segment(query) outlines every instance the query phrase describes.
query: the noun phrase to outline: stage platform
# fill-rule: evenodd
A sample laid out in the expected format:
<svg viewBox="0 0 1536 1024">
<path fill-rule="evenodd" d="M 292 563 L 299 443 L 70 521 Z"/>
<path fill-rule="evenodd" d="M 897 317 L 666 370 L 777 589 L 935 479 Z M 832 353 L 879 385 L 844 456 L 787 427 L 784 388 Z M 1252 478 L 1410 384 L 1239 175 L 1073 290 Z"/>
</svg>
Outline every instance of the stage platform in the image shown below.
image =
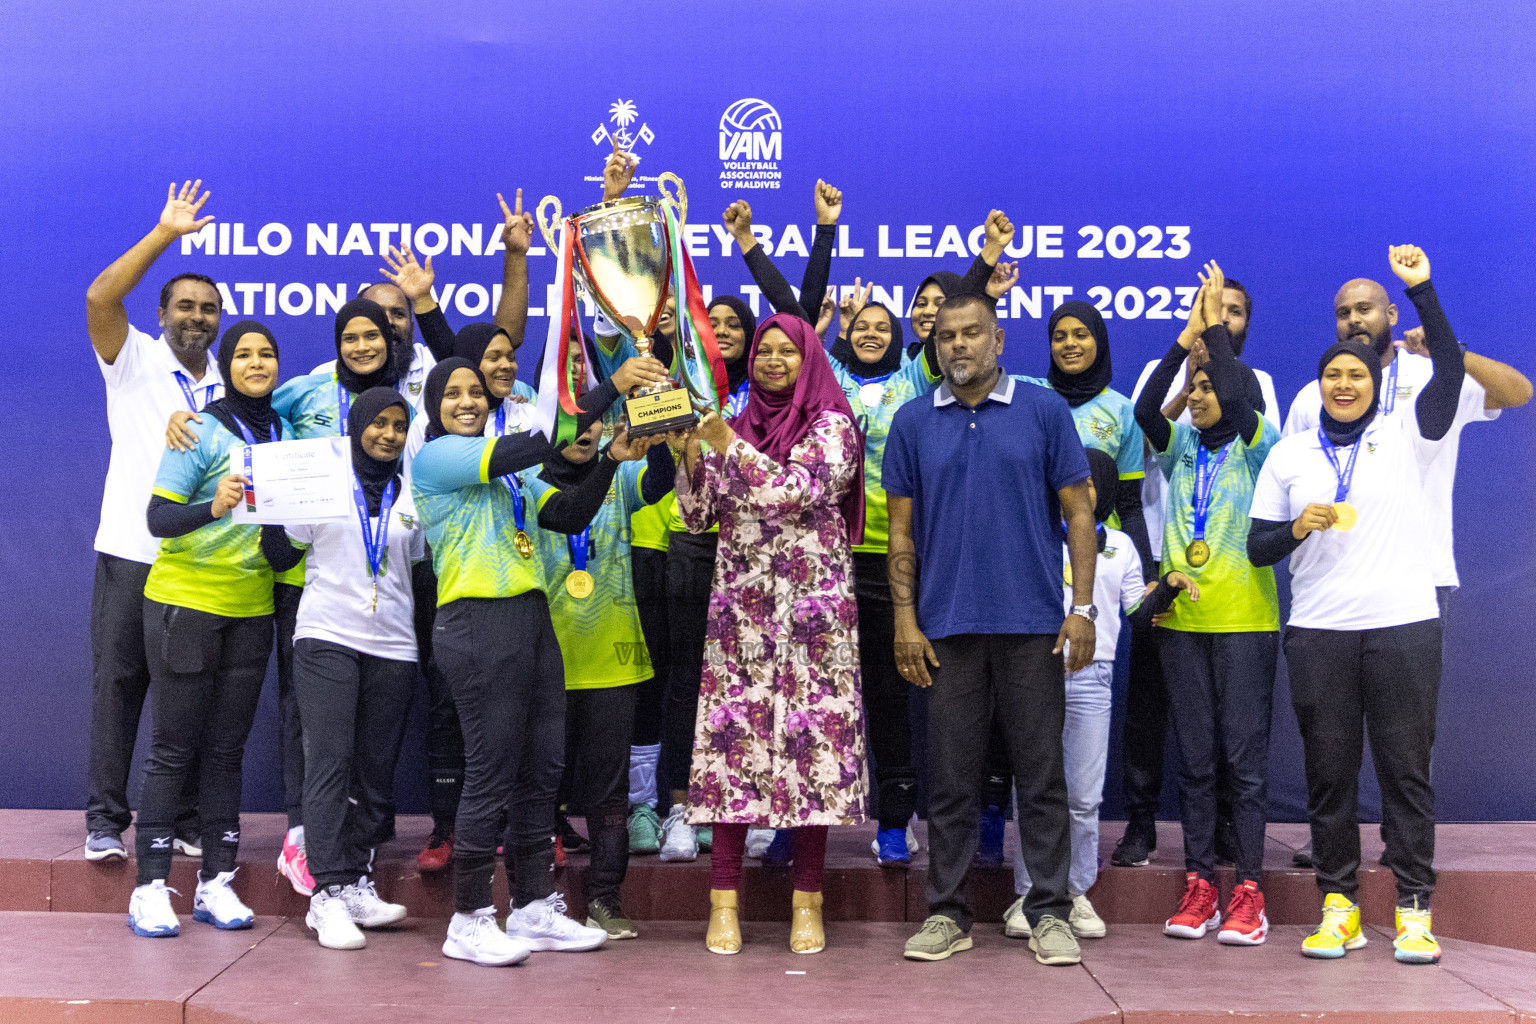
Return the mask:
<svg viewBox="0 0 1536 1024">
<path fill-rule="evenodd" d="M 880 869 L 868 852 L 873 827 L 832 831 L 826 894 L 829 949 L 819 956 L 797 957 L 786 948 L 790 873 L 748 862 L 743 898 L 748 945 L 739 957 L 713 957 L 701 947 L 708 891 L 708 856 L 686 865 L 632 857 L 625 907 L 639 922 L 643 937 L 587 954 L 538 954 L 515 969 L 489 970 L 445 959 L 440 953 L 453 873 L 422 877 L 413 860 L 430 826 L 424 817 L 399 818 L 399 838 L 379 852 L 379 889 L 410 907 L 414 917 L 394 931 L 370 933 L 367 950 L 345 953 L 321 949 L 302 924 L 306 901 L 276 879 L 274 865 L 285 823 L 281 815 L 246 814 L 237 888 L 260 916 L 253 930 L 224 933 L 190 920 L 195 862 L 178 856 L 171 879 L 185 931 L 175 940 L 138 939 L 124 924 L 134 864 L 84 862 L 80 812 L 0 811 L 0 1023 L 373 1024 L 420 1020 L 699 1021 L 931 1022 L 935 1020 L 1229 1022 L 1235 1015 L 1271 1021 L 1536 1021 L 1536 824 L 1444 825 L 1438 829 L 1436 924 L 1446 955 L 1438 967 L 1399 966 L 1390 957 L 1392 878 L 1375 863 L 1381 845 L 1374 826 L 1366 828 L 1362 899 L 1371 928 L 1369 945 L 1334 964 L 1305 960 L 1297 947 L 1319 911 L 1311 873 L 1290 867 L 1291 852 L 1307 838 L 1304 825 L 1270 826 L 1265 885 L 1274 929 L 1266 946 L 1250 949 L 1168 939 L 1158 928 L 1183 887 L 1178 826 L 1160 825 L 1158 852 L 1146 868 L 1106 868 L 1091 895 L 1111 929 L 1107 939 L 1084 943 L 1084 964 L 1072 969 L 1036 965 L 1024 942 L 1006 939 L 996 923 L 1012 896 L 1011 871 L 997 867 L 973 871 L 972 894 L 981 918 L 973 932 L 976 948 L 937 965 L 904 962 L 901 947 L 924 916 L 925 855 L 908 870 Z M 559 881 L 573 910 L 583 905 L 585 858 L 574 855 Z M 1106 822 L 1102 852 L 1106 860 L 1122 826 Z"/>
<path fill-rule="evenodd" d="M 1438 935 L 1536 952 L 1536 822 L 1438 826 L 1435 922 Z M 0 810 L 0 910 L 125 913 L 135 876 L 134 861 L 91 864 L 83 859 L 83 814 L 73 811 Z M 881 869 L 869 853 L 873 825 L 832 831 L 829 842 L 825 913 L 829 921 L 915 923 L 925 918 L 926 853 L 919 852 L 909 870 Z M 1160 823 L 1158 848 L 1150 864 L 1139 868 L 1112 868 L 1107 861 L 1123 825 L 1107 821 L 1102 830 L 1103 872 L 1090 894 L 1099 913 L 1111 924 L 1160 924 L 1176 905 L 1183 888 L 1181 837 L 1177 823 Z M 655 856 L 632 857 L 623 899 L 626 911 L 638 921 L 707 919 L 710 859 L 703 855 L 692 863 L 661 863 Z M 400 816 L 397 839 L 379 851 L 376 879 L 382 896 L 407 905 L 415 918 L 446 919 L 451 913 L 452 872 L 422 876 L 414 860 L 431 827 L 425 816 Z M 307 901 L 278 880 L 274 869 L 286 820 L 279 814 L 246 814 L 242 819 L 244 831 L 236 889 L 259 916 L 302 917 Z M 1270 918 L 1277 925 L 1315 925 L 1321 902 L 1310 871 L 1291 867 L 1291 854 L 1308 838 L 1305 825 L 1273 824 L 1268 829 L 1265 887 Z M 1368 923 L 1391 928 L 1395 893 L 1390 872 L 1380 868 L 1381 841 L 1376 825 L 1362 827 L 1361 901 Z M 748 859 L 743 892 L 743 913 L 748 920 L 787 920 L 791 885 L 789 869 L 766 869 Z M 974 869 L 970 882 L 973 905 L 981 922 L 998 922 L 1013 897 L 1011 868 Z M 558 883 L 573 908 L 585 907 L 585 857 L 573 854 Z M 178 855 L 169 884 L 181 891 L 177 911 L 190 915 L 196 863 Z M 497 905 L 505 905 L 504 881 L 497 871 Z M 1016 833 L 1009 822 L 1006 842 L 1010 859 Z M 1223 893 L 1232 885 L 1229 870 L 1223 872 Z M 132 831 L 123 837 L 132 851 Z"/>
</svg>

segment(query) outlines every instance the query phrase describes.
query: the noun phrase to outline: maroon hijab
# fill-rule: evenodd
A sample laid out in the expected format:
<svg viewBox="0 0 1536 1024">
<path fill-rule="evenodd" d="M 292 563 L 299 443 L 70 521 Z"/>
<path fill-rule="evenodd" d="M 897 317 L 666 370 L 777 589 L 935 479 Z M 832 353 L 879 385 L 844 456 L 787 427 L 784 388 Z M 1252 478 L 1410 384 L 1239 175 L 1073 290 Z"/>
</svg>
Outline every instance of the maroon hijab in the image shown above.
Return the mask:
<svg viewBox="0 0 1536 1024">
<path fill-rule="evenodd" d="M 778 328 L 795 344 L 803 359 L 793 388 L 773 391 L 751 384 L 745 409 L 730 422 L 735 432 L 760 452 L 782 465 L 788 462 L 792 449 L 805 438 L 815 420 L 827 410 L 846 416 L 858 435 L 858 470 L 840 506 L 853 544 L 862 543 L 864 516 L 863 455 L 864 441 L 849 403 L 834 374 L 820 340 L 810 323 L 795 315 L 778 312 L 757 325 L 748 356 L 749 375 L 755 362 L 761 340 L 768 329 Z"/>
</svg>

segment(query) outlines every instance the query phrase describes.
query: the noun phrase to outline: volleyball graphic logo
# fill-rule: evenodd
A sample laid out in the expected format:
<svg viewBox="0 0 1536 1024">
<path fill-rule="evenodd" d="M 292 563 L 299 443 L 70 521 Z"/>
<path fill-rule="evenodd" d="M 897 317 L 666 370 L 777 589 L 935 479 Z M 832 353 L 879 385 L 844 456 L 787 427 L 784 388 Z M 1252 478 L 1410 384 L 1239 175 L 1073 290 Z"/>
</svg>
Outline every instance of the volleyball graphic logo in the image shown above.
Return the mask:
<svg viewBox="0 0 1536 1024">
<path fill-rule="evenodd" d="M 739 99 L 729 105 L 721 117 L 719 127 L 719 156 L 723 163 L 721 188 L 778 188 L 782 175 L 778 165 L 783 156 L 782 120 L 776 109 L 767 101 L 757 98 Z"/>
</svg>

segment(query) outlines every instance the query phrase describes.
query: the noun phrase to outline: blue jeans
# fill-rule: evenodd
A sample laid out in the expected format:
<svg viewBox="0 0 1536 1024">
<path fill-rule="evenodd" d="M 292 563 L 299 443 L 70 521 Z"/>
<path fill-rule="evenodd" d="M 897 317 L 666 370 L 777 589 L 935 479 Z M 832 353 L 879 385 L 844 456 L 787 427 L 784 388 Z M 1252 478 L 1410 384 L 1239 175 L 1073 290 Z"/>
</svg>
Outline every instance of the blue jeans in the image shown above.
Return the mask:
<svg viewBox="0 0 1536 1024">
<path fill-rule="evenodd" d="M 1096 879 L 1098 868 L 1099 816 L 1105 777 L 1111 718 L 1111 685 L 1114 661 L 1093 661 L 1081 670 L 1066 676 L 1066 712 L 1062 738 L 1070 824 L 1071 863 L 1067 890 L 1073 897 L 1086 893 Z M 1027 895 L 1032 885 L 1030 876 L 1016 847 L 1014 860 L 1015 890 L 1019 896 Z"/>
</svg>

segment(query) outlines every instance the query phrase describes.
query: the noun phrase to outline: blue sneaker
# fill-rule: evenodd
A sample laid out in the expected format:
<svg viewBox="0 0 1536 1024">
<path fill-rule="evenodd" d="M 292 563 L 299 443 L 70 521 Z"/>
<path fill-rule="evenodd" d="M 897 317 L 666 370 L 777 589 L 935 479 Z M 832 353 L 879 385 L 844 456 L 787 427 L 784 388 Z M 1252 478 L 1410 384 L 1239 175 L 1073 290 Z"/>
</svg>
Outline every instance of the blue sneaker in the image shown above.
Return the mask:
<svg viewBox="0 0 1536 1024">
<path fill-rule="evenodd" d="M 775 832 L 774 839 L 763 853 L 760 862 L 766 866 L 789 866 L 793 861 L 793 832 L 789 829 L 780 829 Z"/>
<path fill-rule="evenodd" d="M 106 830 L 94 830 L 89 832 L 84 849 L 84 856 L 87 861 L 97 862 L 109 859 L 127 860 L 128 855 L 119 834 Z"/>
<path fill-rule="evenodd" d="M 974 864 L 989 866 L 1001 865 L 1003 861 L 1003 852 L 1005 821 L 1003 809 L 996 805 L 988 805 L 982 812 L 980 823 L 978 848 L 974 859 Z"/>
<path fill-rule="evenodd" d="M 236 871 L 218 873 L 213 880 L 199 882 L 194 895 L 194 921 L 213 924 L 219 930 L 236 930 L 253 927 L 254 913 L 237 897 L 230 885 Z"/>
<path fill-rule="evenodd" d="M 167 887 L 163 880 L 155 880 L 148 884 L 137 886 L 132 893 L 127 921 L 134 934 L 144 937 L 174 937 L 179 935 L 179 922 L 169 900 L 169 894 L 176 891 Z"/>
<path fill-rule="evenodd" d="M 907 842 L 906 828 L 880 828 L 877 837 L 877 860 L 881 866 L 906 867 L 910 865 L 911 857 Z"/>
</svg>

